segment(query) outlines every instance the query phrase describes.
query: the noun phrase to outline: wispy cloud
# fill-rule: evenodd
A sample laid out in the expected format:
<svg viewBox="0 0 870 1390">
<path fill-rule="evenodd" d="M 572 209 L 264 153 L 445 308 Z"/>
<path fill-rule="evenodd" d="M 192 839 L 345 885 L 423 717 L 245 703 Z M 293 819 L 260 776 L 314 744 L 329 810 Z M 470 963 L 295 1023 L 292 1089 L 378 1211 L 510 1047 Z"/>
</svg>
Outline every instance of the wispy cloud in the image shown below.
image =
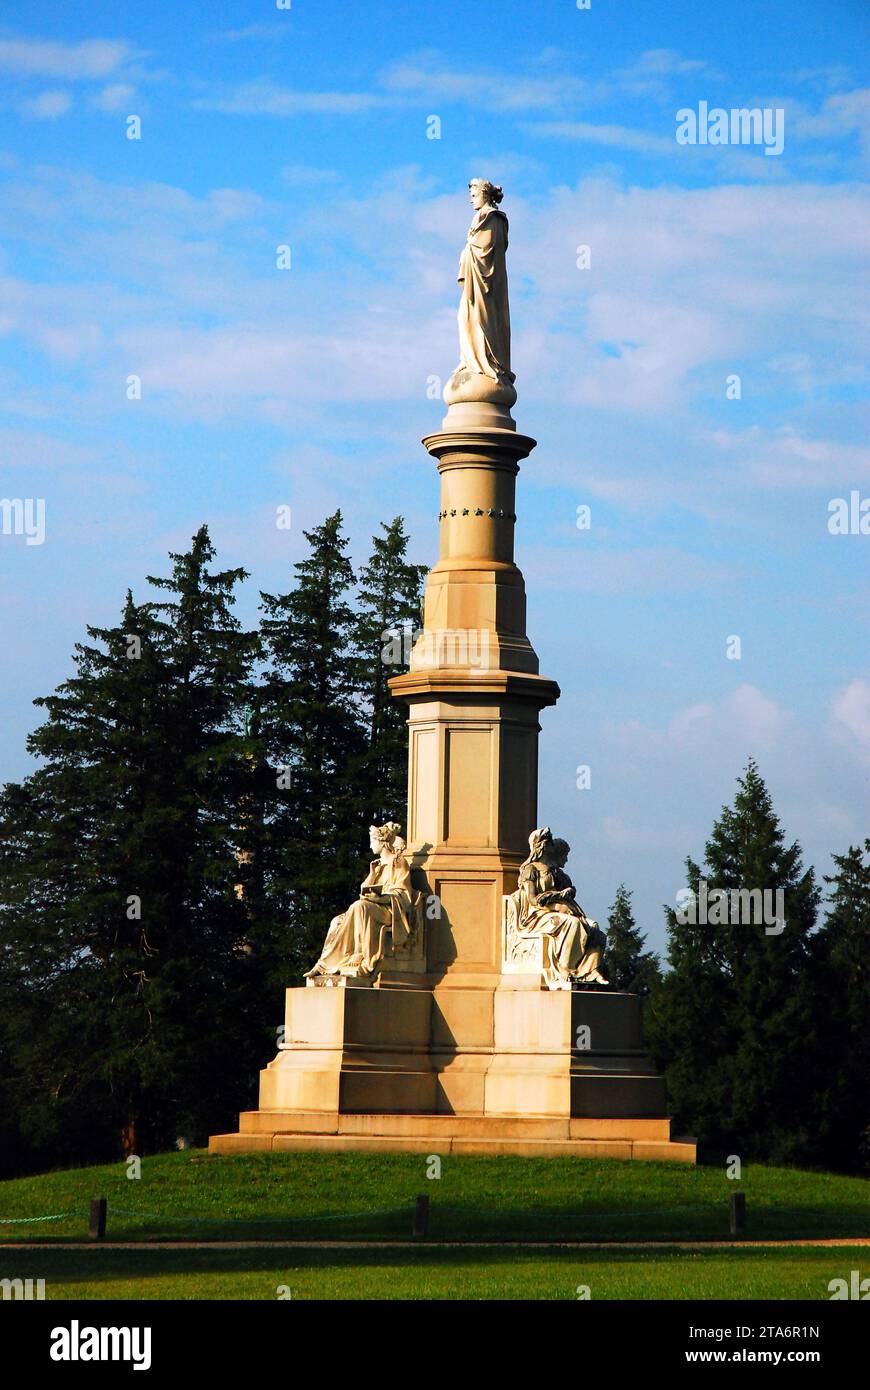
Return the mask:
<svg viewBox="0 0 870 1390">
<path fill-rule="evenodd" d="M 30 118 L 40 120 L 49 120 L 56 119 L 67 114 L 72 105 L 72 98 L 68 92 L 59 90 L 41 92 L 36 98 L 25 100 L 21 105 L 22 114 Z"/>
<path fill-rule="evenodd" d="M 391 104 L 388 98 L 375 92 L 308 91 L 281 86 L 268 78 L 259 78 L 231 89 L 211 95 L 195 97 L 191 103 L 195 108 L 239 115 L 266 115 L 284 117 L 300 115 L 341 116 L 352 115 L 378 107 Z"/>
<path fill-rule="evenodd" d="M 63 78 L 69 81 L 104 78 L 116 72 L 135 56 L 135 51 L 129 43 L 115 40 L 95 39 L 74 43 L 29 39 L 0 39 L 0 71 L 19 76 L 34 76 Z"/>
<path fill-rule="evenodd" d="M 586 100 L 591 88 L 585 80 L 562 70 L 542 71 L 539 76 L 529 72 L 511 73 L 484 68 L 464 71 L 434 55 L 426 55 L 418 60 L 395 64 L 381 75 L 380 84 L 389 92 L 408 98 L 427 97 L 436 105 L 460 103 L 507 112 L 540 109 L 558 109 Z"/>
<path fill-rule="evenodd" d="M 648 97 L 663 101 L 669 97 L 678 79 L 705 77 L 711 81 L 720 79 L 720 75 L 706 60 L 685 58 L 676 50 L 660 48 L 648 50 L 632 63 L 615 69 L 610 79 L 613 85 L 628 95 Z"/>
<path fill-rule="evenodd" d="M 650 154 L 673 156 L 677 150 L 674 139 L 641 130 L 633 129 L 621 125 L 601 124 L 578 121 L 524 123 L 524 129 L 531 134 L 546 138 L 553 138 L 589 144 L 593 144 Z"/>
<path fill-rule="evenodd" d="M 107 113 L 113 113 L 124 110 L 129 110 L 131 102 L 135 99 L 136 91 L 135 87 L 128 83 L 113 83 L 102 88 L 93 99 L 93 104 L 100 110 Z"/>
<path fill-rule="evenodd" d="M 730 464 L 762 486 L 773 489 L 827 486 L 844 489 L 870 479 L 870 447 L 811 437 L 791 425 L 782 425 L 771 431 L 755 426 L 746 431 L 734 433 L 719 430 L 710 435 L 711 442 L 729 459 Z"/>
<path fill-rule="evenodd" d="M 840 736 L 844 736 L 861 763 L 870 764 L 870 682 L 857 677 L 843 689 L 837 693 L 832 702 L 832 713 L 835 729 Z"/>
<path fill-rule="evenodd" d="M 242 42 L 250 40 L 260 40 L 270 42 L 276 39 L 282 39 L 292 32 L 287 22 L 275 21 L 270 23 L 253 23 L 242 28 L 223 31 L 214 37 L 221 40 L 232 43 Z"/>
</svg>

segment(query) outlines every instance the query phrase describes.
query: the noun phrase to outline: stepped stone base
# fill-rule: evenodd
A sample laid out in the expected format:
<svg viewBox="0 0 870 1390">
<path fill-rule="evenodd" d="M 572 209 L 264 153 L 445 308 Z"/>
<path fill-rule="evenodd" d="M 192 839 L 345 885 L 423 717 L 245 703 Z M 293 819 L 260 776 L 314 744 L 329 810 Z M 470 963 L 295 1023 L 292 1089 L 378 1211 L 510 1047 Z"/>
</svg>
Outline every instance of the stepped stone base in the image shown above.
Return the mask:
<svg viewBox="0 0 870 1390">
<path fill-rule="evenodd" d="M 598 1157 L 696 1162 L 696 1146 L 692 1140 L 672 1140 L 670 1119 L 627 1118 L 556 1119 L 549 1117 L 367 1114 L 325 1115 L 321 1112 L 258 1111 L 242 1113 L 239 1133 L 212 1136 L 208 1150 L 218 1155 L 260 1151 L 393 1152 L 440 1154 Z"/>
<path fill-rule="evenodd" d="M 697 1161 L 694 1142 L 672 1139 L 663 1081 L 642 1048 L 640 999 L 630 994 L 522 989 L 511 979 L 506 988 L 298 989 L 287 990 L 284 1046 L 261 1075 L 259 1110 L 242 1114 L 238 1134 L 211 1136 L 209 1151 L 224 1154 L 252 1151 L 365 1151 L 603 1157 Z"/>
</svg>

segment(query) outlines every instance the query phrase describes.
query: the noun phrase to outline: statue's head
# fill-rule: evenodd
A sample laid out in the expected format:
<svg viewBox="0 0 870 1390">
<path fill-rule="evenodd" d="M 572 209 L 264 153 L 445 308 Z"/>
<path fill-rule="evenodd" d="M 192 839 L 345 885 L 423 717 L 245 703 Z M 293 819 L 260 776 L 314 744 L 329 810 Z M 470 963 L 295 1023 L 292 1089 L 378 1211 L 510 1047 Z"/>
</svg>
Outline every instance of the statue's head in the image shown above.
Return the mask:
<svg viewBox="0 0 870 1390">
<path fill-rule="evenodd" d="M 385 849 L 394 849 L 401 827 L 397 822 L 389 822 L 381 826 L 370 825 L 370 845 L 373 853 L 379 854 Z M 400 842 L 403 846 L 405 842 Z"/>
<path fill-rule="evenodd" d="M 552 841 L 552 835 L 549 827 L 542 827 L 532 831 L 529 837 L 529 860 L 539 860 L 543 858 Z"/>
<path fill-rule="evenodd" d="M 549 861 L 557 867 L 562 868 L 566 865 L 570 852 L 570 845 L 563 839 L 557 838 L 553 838 L 550 843 L 547 850 Z"/>
<path fill-rule="evenodd" d="M 485 206 L 498 206 L 504 197 L 502 188 L 485 179 L 472 179 L 469 183 L 469 196 L 473 207 L 478 210 Z"/>
</svg>

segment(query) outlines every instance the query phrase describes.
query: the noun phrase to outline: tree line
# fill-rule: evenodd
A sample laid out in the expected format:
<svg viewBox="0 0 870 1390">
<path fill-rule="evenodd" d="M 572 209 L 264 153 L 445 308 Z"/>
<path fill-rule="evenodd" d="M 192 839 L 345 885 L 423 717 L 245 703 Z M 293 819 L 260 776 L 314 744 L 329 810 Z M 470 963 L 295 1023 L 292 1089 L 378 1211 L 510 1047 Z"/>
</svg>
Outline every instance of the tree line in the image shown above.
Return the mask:
<svg viewBox="0 0 870 1390">
<path fill-rule="evenodd" d="M 366 866 L 368 824 L 406 818 L 406 713 L 391 699 L 386 680 L 402 668 L 383 662 L 384 633 L 419 625 L 425 569 L 409 562 L 402 518 L 381 525 L 367 563 L 354 575 L 338 511 L 310 532 L 286 594 L 261 594 L 258 628 L 245 630 L 233 610 L 245 569 L 220 570 L 205 526 L 141 603 L 128 591 L 116 627 L 90 629 L 74 651 L 72 676 L 37 704 L 45 718 L 27 742 L 38 768 L 0 794 L 0 1173 L 9 1174 L 155 1151 L 234 1127 L 238 1111 L 255 1105 L 257 1071 L 274 1051 L 284 986 L 298 982 L 320 947 L 329 919 L 355 896 Z M 698 1136 L 706 1152 L 860 1172 L 870 1167 L 870 841 L 836 856 L 824 891 L 795 844 L 788 845 L 759 770 L 751 761 L 707 840 L 703 865 L 687 860 L 687 887 L 698 898 L 704 881 L 725 892 L 758 889 L 782 893 L 784 930 L 736 919 L 699 926 L 668 907 L 666 961 L 647 949 L 625 884 L 619 886 L 607 922 L 610 983 L 644 995 L 648 1045 L 665 1073 L 678 1129 Z"/>
<path fill-rule="evenodd" d="M 0 1155 L 5 1172 L 110 1158 L 120 1151 L 142 1153 L 234 1126 L 237 1110 L 256 1102 L 256 1073 L 275 1046 L 283 988 L 311 965 L 332 914 L 355 897 L 366 866 L 368 823 L 404 819 L 407 763 L 405 714 L 388 695 L 387 679 L 398 670 L 380 661 L 384 630 L 419 622 L 425 568 L 409 563 L 402 518 L 382 525 L 358 577 L 353 571 L 339 511 L 306 535 L 308 549 L 286 594 L 261 593 L 259 628 L 244 630 L 233 610 L 245 569 L 218 569 L 207 527 L 200 528 L 187 552 L 171 555 L 170 575 L 147 577 L 155 596 L 138 603 L 128 591 L 116 627 L 88 628 L 88 641 L 75 645 L 72 676 L 51 695 L 34 701 L 46 717 L 27 742 L 38 769 L 0 792 Z"/>
</svg>

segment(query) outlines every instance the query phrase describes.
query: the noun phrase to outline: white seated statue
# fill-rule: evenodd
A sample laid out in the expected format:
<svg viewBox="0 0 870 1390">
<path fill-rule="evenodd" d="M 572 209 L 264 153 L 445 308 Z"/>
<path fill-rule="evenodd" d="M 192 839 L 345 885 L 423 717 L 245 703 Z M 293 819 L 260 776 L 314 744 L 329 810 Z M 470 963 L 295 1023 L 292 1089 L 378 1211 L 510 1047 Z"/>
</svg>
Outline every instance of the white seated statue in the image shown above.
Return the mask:
<svg viewBox="0 0 870 1390">
<path fill-rule="evenodd" d="M 361 884 L 360 897 L 344 911 L 332 919 L 319 959 L 305 977 L 309 985 L 337 983 L 347 979 L 372 982 L 386 958 L 402 954 L 419 935 L 421 895 L 412 889 L 410 867 L 404 853 L 406 847 L 398 823 L 390 822 L 384 826 L 370 826 L 370 847 L 376 858 L 371 861 L 368 874 Z"/>
<path fill-rule="evenodd" d="M 565 841 L 553 838 L 548 826 L 533 831 L 529 838 L 530 854 L 520 869 L 518 890 L 503 899 L 503 968 L 506 973 L 541 973 L 543 985 L 551 989 L 565 989 L 585 985 L 608 985 L 600 968 L 607 938 L 594 919 L 588 918 L 576 901 L 576 891 L 564 868 L 570 849 Z"/>
</svg>

